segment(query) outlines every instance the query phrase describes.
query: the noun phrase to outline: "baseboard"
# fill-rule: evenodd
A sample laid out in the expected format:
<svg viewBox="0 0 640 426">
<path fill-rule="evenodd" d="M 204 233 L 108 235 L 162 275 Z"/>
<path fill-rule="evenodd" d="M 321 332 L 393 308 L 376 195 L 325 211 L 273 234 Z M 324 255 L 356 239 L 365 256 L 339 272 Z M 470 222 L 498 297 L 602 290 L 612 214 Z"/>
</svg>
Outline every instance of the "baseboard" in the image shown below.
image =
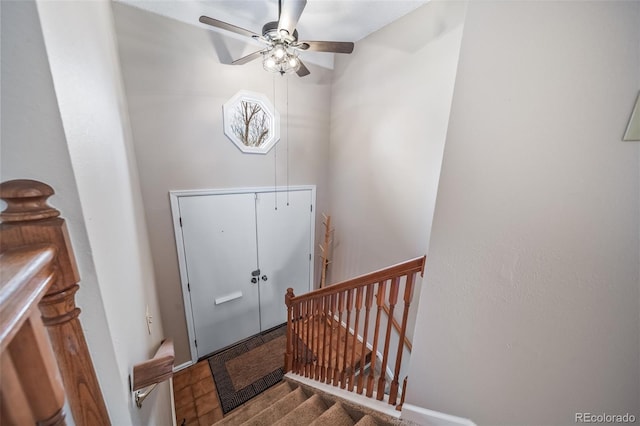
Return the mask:
<svg viewBox="0 0 640 426">
<path fill-rule="evenodd" d="M 170 393 L 172 421 L 172 426 L 177 426 L 176 421 L 177 423 L 176 415 L 176 411 L 174 393 L 173 382 L 173 378 L 170 378 L 169 381 L 170 389 Z"/>
<path fill-rule="evenodd" d="M 192 361 L 188 361 L 176 366 L 173 367 L 173 372 L 174 374 L 180 371 L 193 365 L 194 364 Z"/>
<path fill-rule="evenodd" d="M 401 417 L 399 418 L 425 426 L 477 426 L 474 422 L 468 419 L 447 414 L 427 409 L 407 403 L 405 402 L 402 407 Z"/>
</svg>

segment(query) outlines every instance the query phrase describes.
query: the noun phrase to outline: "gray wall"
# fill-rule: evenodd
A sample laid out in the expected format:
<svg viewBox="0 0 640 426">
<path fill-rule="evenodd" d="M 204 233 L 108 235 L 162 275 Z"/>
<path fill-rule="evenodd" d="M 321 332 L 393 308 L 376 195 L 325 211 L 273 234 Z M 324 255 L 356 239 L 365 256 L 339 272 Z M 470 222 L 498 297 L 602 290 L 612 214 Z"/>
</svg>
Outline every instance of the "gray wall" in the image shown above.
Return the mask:
<svg viewBox="0 0 640 426">
<path fill-rule="evenodd" d="M 330 72 L 309 64 L 312 75 L 304 78 L 275 76 L 263 71 L 260 60 L 241 66 L 224 65 L 220 63 L 245 55 L 245 43 L 223 37 L 216 33 L 116 3 L 113 7 L 121 61 L 150 240 L 164 328 L 167 337 L 173 337 L 176 347 L 176 364 L 189 360 L 186 323 L 179 277 L 177 256 L 168 194 L 170 190 L 273 186 L 276 180 L 278 185 L 287 185 L 287 141 L 289 158 L 288 179 L 290 184 L 317 184 L 318 212 L 325 210 L 327 196 L 326 173 L 328 154 L 330 86 Z M 241 89 L 263 93 L 272 99 L 275 90 L 275 105 L 281 115 L 281 140 L 268 155 L 244 154 L 222 133 L 222 105 Z M 289 111 L 287 115 L 287 78 Z"/>
<path fill-rule="evenodd" d="M 640 85 L 640 2 L 490 2 L 469 2 L 431 238 L 426 283 L 421 298 L 414 352 L 422 361 L 411 365 L 407 402 L 472 419 L 479 424 L 574 424 L 574 412 L 640 415 L 639 294 L 639 144 L 620 141 Z"/>
<path fill-rule="evenodd" d="M 331 144 L 329 161 L 330 211 L 335 229 L 330 282 L 336 282 L 426 254 L 454 85 L 466 3 L 433 1 L 358 42 L 352 55 L 337 57 L 331 105 Z M 422 284 L 418 278 L 409 320 L 408 335 L 412 340 L 417 302 Z"/>
</svg>

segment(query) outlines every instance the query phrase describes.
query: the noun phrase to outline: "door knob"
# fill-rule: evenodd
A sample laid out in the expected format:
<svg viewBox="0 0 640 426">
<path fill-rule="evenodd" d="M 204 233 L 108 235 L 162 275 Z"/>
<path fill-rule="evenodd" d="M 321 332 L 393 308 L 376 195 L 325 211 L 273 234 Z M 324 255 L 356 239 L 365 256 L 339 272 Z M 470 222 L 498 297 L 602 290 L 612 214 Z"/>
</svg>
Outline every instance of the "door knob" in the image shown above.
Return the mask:
<svg viewBox="0 0 640 426">
<path fill-rule="evenodd" d="M 268 279 L 266 275 L 264 275 L 260 278 L 264 281 L 268 281 L 266 280 Z"/>
<path fill-rule="evenodd" d="M 254 278 L 251 278 L 251 282 L 255 284 L 256 282 L 257 284 L 258 280 L 256 277 L 252 277 Z"/>
</svg>

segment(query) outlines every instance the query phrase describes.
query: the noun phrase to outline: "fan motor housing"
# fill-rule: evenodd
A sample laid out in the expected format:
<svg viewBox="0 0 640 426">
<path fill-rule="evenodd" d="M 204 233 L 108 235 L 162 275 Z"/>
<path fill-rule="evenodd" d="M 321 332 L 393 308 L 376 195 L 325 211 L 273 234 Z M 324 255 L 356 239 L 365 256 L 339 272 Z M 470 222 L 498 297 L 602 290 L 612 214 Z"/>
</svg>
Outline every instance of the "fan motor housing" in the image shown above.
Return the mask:
<svg viewBox="0 0 640 426">
<path fill-rule="evenodd" d="M 262 29 L 262 35 L 266 38 L 270 40 L 280 40 L 284 41 L 288 43 L 294 42 L 298 40 L 298 34 L 297 29 L 293 31 L 293 35 L 287 34 L 285 30 L 281 33 L 278 32 L 278 21 L 273 21 L 265 24 Z"/>
</svg>

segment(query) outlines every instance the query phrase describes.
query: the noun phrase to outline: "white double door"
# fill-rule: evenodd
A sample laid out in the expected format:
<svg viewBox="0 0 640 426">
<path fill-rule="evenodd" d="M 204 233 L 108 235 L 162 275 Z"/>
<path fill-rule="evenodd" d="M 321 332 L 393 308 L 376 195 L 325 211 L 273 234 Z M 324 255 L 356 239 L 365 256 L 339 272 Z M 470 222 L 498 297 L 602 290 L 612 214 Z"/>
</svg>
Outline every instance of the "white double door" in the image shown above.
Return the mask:
<svg viewBox="0 0 640 426">
<path fill-rule="evenodd" d="M 181 263 L 187 279 L 186 288 L 192 317 L 191 338 L 199 358 L 250 336 L 286 322 L 286 307 L 284 299 L 287 288 L 292 287 L 296 295 L 309 292 L 312 274 L 313 228 L 314 224 L 313 195 L 311 188 L 278 193 L 270 192 L 227 193 L 222 194 L 179 196 L 178 201 L 183 249 Z"/>
</svg>

